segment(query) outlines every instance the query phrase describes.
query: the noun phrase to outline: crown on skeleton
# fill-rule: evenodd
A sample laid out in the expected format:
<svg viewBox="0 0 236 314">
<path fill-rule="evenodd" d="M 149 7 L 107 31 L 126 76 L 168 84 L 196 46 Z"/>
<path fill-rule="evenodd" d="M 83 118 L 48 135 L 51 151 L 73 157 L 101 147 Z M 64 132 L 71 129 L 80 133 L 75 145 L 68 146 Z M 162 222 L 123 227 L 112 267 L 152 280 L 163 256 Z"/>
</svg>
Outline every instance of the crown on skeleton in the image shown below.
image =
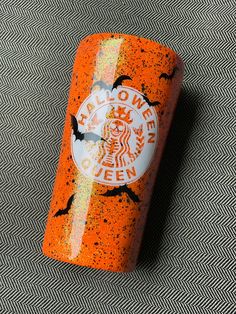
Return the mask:
<svg viewBox="0 0 236 314">
<path fill-rule="evenodd" d="M 131 110 L 126 111 L 126 108 L 124 107 L 118 106 L 118 108 L 116 109 L 112 106 L 111 110 L 106 114 L 106 118 L 109 119 L 118 119 L 124 121 L 129 124 L 133 122 L 133 118 L 132 120 L 130 117 Z"/>
</svg>

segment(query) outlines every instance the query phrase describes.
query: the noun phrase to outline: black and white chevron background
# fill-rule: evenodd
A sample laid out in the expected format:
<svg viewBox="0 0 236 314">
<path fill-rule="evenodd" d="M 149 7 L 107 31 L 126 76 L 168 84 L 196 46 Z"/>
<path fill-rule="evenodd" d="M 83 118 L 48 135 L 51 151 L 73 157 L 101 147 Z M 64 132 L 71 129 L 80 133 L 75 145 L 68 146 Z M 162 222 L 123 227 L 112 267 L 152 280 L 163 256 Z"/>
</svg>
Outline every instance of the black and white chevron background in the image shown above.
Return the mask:
<svg viewBox="0 0 236 314">
<path fill-rule="evenodd" d="M 1 228 L 2 237 L 1 254 L 1 313 L 80 313 L 119 314 L 123 313 L 162 314 L 236 314 L 236 299 L 235 202 L 236 76 L 236 5 L 234 0 L 149 0 L 76 0 L 1 0 L 0 29 L 1 83 L 0 124 L 1 154 L 0 178 Z M 96 32 L 112 32 L 131 33 L 160 41 L 177 51 L 185 61 L 185 76 L 183 88 L 156 184 L 137 269 L 132 273 L 120 274 L 88 269 L 50 260 L 42 255 L 41 246 L 58 159 L 73 62 L 78 43 L 84 36 Z"/>
</svg>

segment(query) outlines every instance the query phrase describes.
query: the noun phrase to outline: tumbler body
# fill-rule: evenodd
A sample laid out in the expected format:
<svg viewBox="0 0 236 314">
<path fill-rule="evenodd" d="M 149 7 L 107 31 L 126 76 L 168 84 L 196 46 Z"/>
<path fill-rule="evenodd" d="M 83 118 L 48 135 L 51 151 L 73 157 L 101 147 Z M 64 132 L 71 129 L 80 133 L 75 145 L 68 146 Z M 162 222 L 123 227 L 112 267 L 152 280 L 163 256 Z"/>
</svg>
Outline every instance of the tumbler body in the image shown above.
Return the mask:
<svg viewBox="0 0 236 314">
<path fill-rule="evenodd" d="M 134 270 L 138 255 L 153 187 L 159 164 L 181 86 L 183 75 L 183 63 L 178 55 L 172 50 L 154 41 L 132 35 L 113 33 L 101 33 L 87 36 L 80 42 L 75 59 L 61 149 L 58 166 L 43 243 L 43 253 L 49 257 L 62 261 L 84 266 L 113 271 L 124 272 Z"/>
</svg>

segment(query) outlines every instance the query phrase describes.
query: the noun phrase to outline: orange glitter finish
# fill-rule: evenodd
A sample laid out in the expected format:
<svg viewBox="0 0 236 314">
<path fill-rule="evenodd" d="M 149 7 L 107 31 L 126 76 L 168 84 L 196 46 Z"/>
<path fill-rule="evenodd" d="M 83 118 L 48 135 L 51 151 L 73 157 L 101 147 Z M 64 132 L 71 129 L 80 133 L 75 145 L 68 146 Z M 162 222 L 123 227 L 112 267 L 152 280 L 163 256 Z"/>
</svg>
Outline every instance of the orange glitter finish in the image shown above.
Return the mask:
<svg viewBox="0 0 236 314">
<path fill-rule="evenodd" d="M 183 77 L 183 63 L 180 58 L 174 51 L 151 40 L 132 35 L 112 33 L 101 33 L 87 36 L 80 42 L 75 59 L 61 150 L 43 245 L 43 253 L 47 256 L 62 261 L 78 265 L 117 272 L 125 272 L 134 270 L 138 255 L 153 187 L 160 160 L 180 90 Z"/>
</svg>

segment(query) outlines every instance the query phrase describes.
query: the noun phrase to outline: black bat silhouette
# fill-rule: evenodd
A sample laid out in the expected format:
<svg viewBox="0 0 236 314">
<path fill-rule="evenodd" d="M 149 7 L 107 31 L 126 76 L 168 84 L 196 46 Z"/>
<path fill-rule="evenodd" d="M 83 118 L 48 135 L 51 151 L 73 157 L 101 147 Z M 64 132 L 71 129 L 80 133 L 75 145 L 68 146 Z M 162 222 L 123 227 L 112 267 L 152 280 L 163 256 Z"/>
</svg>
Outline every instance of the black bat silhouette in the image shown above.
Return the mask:
<svg viewBox="0 0 236 314">
<path fill-rule="evenodd" d="M 147 102 L 149 106 L 157 106 L 161 104 L 159 101 L 157 101 L 151 102 L 148 98 L 147 96 L 143 95 L 142 94 L 143 99 Z"/>
<path fill-rule="evenodd" d="M 132 78 L 130 76 L 126 75 L 123 75 L 119 76 L 113 84 L 112 89 L 112 91 L 115 87 L 116 88 L 120 85 L 122 85 L 123 80 L 132 80 Z"/>
<path fill-rule="evenodd" d="M 140 200 L 138 196 L 125 184 L 125 185 L 120 186 L 111 190 L 109 190 L 103 194 L 99 194 L 101 195 L 111 197 L 109 196 L 114 196 L 119 195 L 120 197 L 122 193 L 127 193 L 127 194 L 130 198 L 132 200 L 135 202 L 140 202 Z"/>
<path fill-rule="evenodd" d="M 166 73 L 161 73 L 160 77 L 159 78 L 159 79 L 164 78 L 166 80 L 172 80 L 172 79 L 175 75 L 177 71 L 178 69 L 179 71 L 178 67 L 174 67 L 172 73 L 170 75 Z"/>
<path fill-rule="evenodd" d="M 74 194 L 75 195 L 74 193 L 68 200 L 66 208 L 62 209 L 59 209 L 54 216 L 55 217 L 57 217 L 63 215 L 68 214 L 69 211 L 73 202 L 74 198 Z"/>
<path fill-rule="evenodd" d="M 98 86 L 102 89 L 103 88 L 111 91 L 115 88 L 116 88 L 120 85 L 122 85 L 123 80 L 131 80 L 133 79 L 129 76 L 125 75 L 120 75 L 122 76 L 119 76 L 113 84 L 113 85 L 106 84 L 106 83 L 102 81 L 98 81 L 93 84 L 92 89 L 94 86 Z"/>
<path fill-rule="evenodd" d="M 100 140 L 107 141 L 100 136 L 92 132 L 89 132 L 83 133 L 78 130 L 78 125 L 77 120 L 75 116 L 71 115 L 71 122 L 73 130 L 73 134 L 75 135 L 76 139 L 81 141 L 83 140 L 87 141 L 91 141 L 96 142 Z"/>
</svg>

